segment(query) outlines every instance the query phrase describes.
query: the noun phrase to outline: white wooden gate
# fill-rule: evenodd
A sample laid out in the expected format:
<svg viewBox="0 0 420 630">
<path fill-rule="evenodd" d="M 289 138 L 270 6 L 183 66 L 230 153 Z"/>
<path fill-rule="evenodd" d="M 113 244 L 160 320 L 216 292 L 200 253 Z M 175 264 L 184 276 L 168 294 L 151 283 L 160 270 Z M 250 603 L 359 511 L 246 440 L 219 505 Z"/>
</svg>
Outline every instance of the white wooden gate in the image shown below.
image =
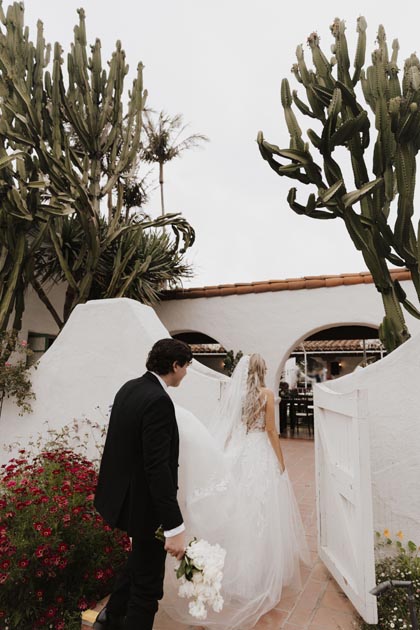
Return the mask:
<svg viewBox="0 0 420 630">
<path fill-rule="evenodd" d="M 326 384 L 319 384 L 314 389 L 315 424 L 316 480 L 318 523 L 318 544 L 319 556 L 365 621 L 369 623 L 377 623 L 377 609 L 376 598 L 369 593 L 375 584 L 374 535 L 373 526 L 369 439 L 367 412 L 367 394 L 363 389 L 344 394 L 331 391 Z"/>
</svg>

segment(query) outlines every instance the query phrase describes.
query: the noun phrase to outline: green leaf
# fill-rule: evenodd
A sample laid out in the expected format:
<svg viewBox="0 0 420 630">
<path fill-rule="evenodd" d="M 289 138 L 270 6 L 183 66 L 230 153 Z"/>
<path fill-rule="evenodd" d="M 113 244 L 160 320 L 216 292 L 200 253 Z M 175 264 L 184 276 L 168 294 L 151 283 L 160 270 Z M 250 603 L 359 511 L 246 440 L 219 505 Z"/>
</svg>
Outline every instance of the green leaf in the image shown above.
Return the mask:
<svg viewBox="0 0 420 630">
<path fill-rule="evenodd" d="M 10 155 L 6 156 L 0 159 L 0 169 L 3 168 L 9 164 L 16 159 L 22 159 L 22 158 L 25 154 L 26 153 L 20 151 Z"/>
</svg>

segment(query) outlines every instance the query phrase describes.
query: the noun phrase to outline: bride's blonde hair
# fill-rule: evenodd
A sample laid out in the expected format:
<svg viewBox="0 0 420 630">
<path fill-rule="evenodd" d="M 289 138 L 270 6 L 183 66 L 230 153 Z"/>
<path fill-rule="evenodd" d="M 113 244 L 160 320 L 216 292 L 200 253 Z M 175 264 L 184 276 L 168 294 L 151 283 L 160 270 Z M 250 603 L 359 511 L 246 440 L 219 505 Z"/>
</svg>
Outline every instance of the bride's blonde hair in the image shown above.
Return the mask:
<svg viewBox="0 0 420 630">
<path fill-rule="evenodd" d="M 249 359 L 249 363 L 245 398 L 243 406 L 243 410 L 242 419 L 248 430 L 252 425 L 255 420 L 262 412 L 265 402 L 265 398 L 261 390 L 265 385 L 266 364 L 263 358 L 258 354 L 252 354 Z"/>
</svg>

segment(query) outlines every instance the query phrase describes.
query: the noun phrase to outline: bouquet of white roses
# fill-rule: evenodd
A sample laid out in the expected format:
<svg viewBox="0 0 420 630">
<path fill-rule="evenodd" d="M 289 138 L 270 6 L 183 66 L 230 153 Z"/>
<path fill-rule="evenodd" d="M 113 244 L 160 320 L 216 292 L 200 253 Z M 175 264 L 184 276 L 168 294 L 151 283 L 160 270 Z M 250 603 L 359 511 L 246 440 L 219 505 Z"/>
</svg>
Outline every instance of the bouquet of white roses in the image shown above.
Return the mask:
<svg viewBox="0 0 420 630">
<path fill-rule="evenodd" d="M 180 597 L 193 599 L 189 604 L 189 613 L 197 619 L 204 620 L 207 616 L 207 606 L 211 606 L 215 612 L 221 612 L 224 602 L 220 593 L 223 576 L 223 570 L 226 552 L 219 544 L 212 545 L 204 540 L 193 539 L 189 544 L 183 558 L 176 569 L 176 575 L 180 582 L 178 593 Z"/>
</svg>

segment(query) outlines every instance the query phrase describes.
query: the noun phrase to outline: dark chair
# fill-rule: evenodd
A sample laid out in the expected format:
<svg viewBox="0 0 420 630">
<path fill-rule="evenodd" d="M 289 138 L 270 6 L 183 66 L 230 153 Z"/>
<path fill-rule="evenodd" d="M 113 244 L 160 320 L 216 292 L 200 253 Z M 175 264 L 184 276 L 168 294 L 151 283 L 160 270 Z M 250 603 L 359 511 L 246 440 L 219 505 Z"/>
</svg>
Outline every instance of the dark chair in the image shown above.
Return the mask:
<svg viewBox="0 0 420 630">
<path fill-rule="evenodd" d="M 312 397 L 305 395 L 299 395 L 295 397 L 293 405 L 294 409 L 293 416 L 294 414 L 294 421 L 293 434 L 295 430 L 298 435 L 299 433 L 299 428 L 305 426 L 309 436 L 313 436 L 313 402 Z M 292 421 L 291 426 L 292 428 Z"/>
</svg>

